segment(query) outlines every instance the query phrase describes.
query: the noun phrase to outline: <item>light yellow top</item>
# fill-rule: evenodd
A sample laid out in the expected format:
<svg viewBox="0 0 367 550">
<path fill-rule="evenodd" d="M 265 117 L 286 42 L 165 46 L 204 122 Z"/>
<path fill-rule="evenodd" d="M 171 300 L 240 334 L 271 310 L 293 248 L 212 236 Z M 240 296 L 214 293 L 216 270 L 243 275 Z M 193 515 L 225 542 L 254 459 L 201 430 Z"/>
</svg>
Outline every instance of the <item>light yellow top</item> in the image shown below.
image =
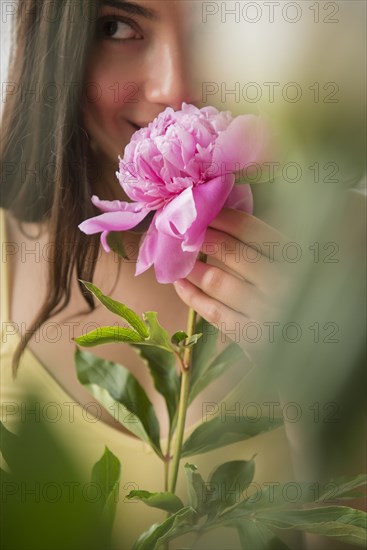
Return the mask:
<svg viewBox="0 0 367 550">
<path fill-rule="evenodd" d="M 5 255 L 7 239 L 4 210 L 0 208 L 1 248 L 1 354 L 1 417 L 7 429 L 16 433 L 18 424 L 21 420 L 22 404 L 28 391 L 36 391 L 43 421 L 55 416 L 55 409 L 48 409 L 50 403 L 57 404 L 58 421 L 49 423 L 53 436 L 63 444 L 80 469 L 89 476 L 93 465 L 102 455 L 106 445 L 121 461 L 121 478 L 117 512 L 114 527 L 114 548 L 121 550 L 128 550 L 139 535 L 153 523 L 162 521 L 165 517 L 165 512 L 149 508 L 145 504 L 126 501 L 126 495 L 133 489 L 142 489 L 150 491 L 163 491 L 163 465 L 148 445 L 135 437 L 122 433 L 100 420 L 92 420 L 83 407 L 75 402 L 27 348 L 22 357 L 16 380 L 11 377 L 11 359 L 20 337 L 9 317 L 9 280 Z M 264 482 L 290 481 L 293 477 L 286 436 L 283 427 L 242 442 L 230 445 L 208 453 L 192 457 L 188 461 L 197 465 L 205 481 L 214 467 L 229 460 L 249 460 L 256 454 L 256 467 L 255 480 L 260 484 Z M 218 532 L 209 534 L 201 539 L 196 548 L 224 549 L 241 548 L 234 530 L 225 529 L 225 540 Z M 184 475 L 180 472 L 177 491 L 183 502 L 187 503 Z M 171 548 L 179 547 L 173 541 Z M 187 433 L 195 429 L 191 426 Z M 161 446 L 165 450 L 165 440 Z"/>
</svg>

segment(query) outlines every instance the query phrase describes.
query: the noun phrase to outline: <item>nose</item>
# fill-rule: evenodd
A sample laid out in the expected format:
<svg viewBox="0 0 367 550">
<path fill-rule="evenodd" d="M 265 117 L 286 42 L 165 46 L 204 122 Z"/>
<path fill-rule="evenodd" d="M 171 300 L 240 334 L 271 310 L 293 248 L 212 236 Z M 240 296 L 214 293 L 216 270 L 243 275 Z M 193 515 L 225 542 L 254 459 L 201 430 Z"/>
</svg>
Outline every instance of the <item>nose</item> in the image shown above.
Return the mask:
<svg viewBox="0 0 367 550">
<path fill-rule="evenodd" d="M 187 48 L 179 44 L 177 38 L 173 37 L 162 40 L 157 45 L 150 61 L 150 67 L 144 87 L 144 91 L 145 99 L 151 103 L 165 107 L 171 106 L 175 111 L 181 108 L 182 102 L 198 104 L 200 100 L 200 91 L 197 80 L 195 79 L 191 68 L 193 64 L 190 61 L 190 54 Z"/>
</svg>

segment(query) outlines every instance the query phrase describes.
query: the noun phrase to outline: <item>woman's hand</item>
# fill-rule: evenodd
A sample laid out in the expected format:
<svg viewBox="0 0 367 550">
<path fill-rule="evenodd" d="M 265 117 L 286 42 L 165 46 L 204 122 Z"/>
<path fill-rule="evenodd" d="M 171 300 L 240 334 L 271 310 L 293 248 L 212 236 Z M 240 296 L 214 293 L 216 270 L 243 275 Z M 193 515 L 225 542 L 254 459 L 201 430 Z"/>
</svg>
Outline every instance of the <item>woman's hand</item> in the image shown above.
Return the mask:
<svg viewBox="0 0 367 550">
<path fill-rule="evenodd" d="M 194 308 L 198 314 L 214 325 L 248 352 L 248 342 L 258 341 L 258 336 L 268 334 L 269 330 L 263 330 L 263 323 L 277 321 L 276 304 L 287 286 L 282 251 L 286 241 L 284 236 L 257 218 L 241 211 L 225 208 L 209 226 L 201 251 L 207 255 L 209 264 L 198 260 L 188 277 L 173 284 L 179 296 L 188 306 Z"/>
</svg>

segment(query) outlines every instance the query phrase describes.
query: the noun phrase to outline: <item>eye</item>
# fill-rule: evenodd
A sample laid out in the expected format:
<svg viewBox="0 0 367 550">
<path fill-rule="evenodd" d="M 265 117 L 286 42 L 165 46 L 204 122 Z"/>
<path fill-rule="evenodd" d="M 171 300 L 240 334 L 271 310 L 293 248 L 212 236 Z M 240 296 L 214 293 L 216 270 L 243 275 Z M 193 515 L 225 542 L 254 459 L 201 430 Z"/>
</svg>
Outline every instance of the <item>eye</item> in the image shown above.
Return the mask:
<svg viewBox="0 0 367 550">
<path fill-rule="evenodd" d="M 126 20 L 124 20 L 111 16 L 104 16 L 98 20 L 97 27 L 97 33 L 100 38 L 106 38 L 110 39 L 117 40 L 141 39 L 142 37 L 136 30 L 131 21 L 131 23 Z"/>
</svg>

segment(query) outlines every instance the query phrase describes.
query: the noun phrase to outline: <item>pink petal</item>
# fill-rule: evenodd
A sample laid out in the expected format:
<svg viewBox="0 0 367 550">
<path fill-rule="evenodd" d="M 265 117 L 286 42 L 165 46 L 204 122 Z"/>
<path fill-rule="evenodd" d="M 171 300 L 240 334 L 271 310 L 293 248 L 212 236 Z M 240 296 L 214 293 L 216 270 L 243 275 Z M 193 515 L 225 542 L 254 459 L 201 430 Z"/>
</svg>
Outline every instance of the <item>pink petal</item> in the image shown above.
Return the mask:
<svg viewBox="0 0 367 550">
<path fill-rule="evenodd" d="M 87 234 L 92 234 L 104 231 L 121 231 L 131 229 L 141 221 L 142 221 L 149 212 L 149 210 L 145 209 L 138 212 L 108 212 L 86 220 L 78 226 L 80 230 Z"/>
<path fill-rule="evenodd" d="M 189 187 L 182 192 L 167 204 L 162 210 L 158 212 L 155 223 L 157 230 L 171 236 L 177 236 L 177 233 L 183 235 L 189 228 L 197 217 L 197 212 L 193 196 L 193 191 L 191 187 Z"/>
<path fill-rule="evenodd" d="M 265 161 L 270 147 L 270 131 L 263 117 L 252 115 L 243 115 L 235 118 L 231 123 L 228 128 L 219 135 L 216 141 L 213 153 L 213 162 L 218 164 L 223 172 L 231 172 L 238 171 L 253 163 L 260 163 Z"/>
<path fill-rule="evenodd" d="M 239 185 L 234 185 L 232 191 L 231 191 L 225 204 L 225 207 L 233 208 L 235 209 L 244 211 L 252 215 L 253 209 L 253 197 L 250 185 L 246 184 L 237 184 Z"/>
<path fill-rule="evenodd" d="M 124 201 L 115 200 L 111 201 L 98 199 L 100 198 L 94 194 L 91 198 L 92 203 L 104 213 L 111 212 L 123 211 L 136 212 L 140 211 L 145 205 L 137 202 L 131 203 Z"/>
<path fill-rule="evenodd" d="M 194 155 L 196 151 L 196 141 L 194 138 L 194 136 L 184 129 L 177 126 L 176 130 L 177 138 L 180 144 L 181 152 L 184 163 L 186 165 Z"/>
<path fill-rule="evenodd" d="M 165 159 L 167 159 L 174 167 L 180 171 L 184 169 L 184 161 L 182 155 L 182 149 L 177 139 L 172 138 L 172 140 L 165 141 L 163 138 L 160 138 L 162 141 L 160 145 L 160 150 Z"/>
<path fill-rule="evenodd" d="M 149 269 L 154 262 L 154 254 L 155 244 L 157 237 L 157 231 L 155 227 L 155 223 L 156 215 L 155 215 L 151 223 L 147 232 L 140 243 L 139 247 L 139 251 L 135 275 L 138 275 Z"/>
<path fill-rule="evenodd" d="M 102 232 L 101 238 L 101 242 L 106 252 L 110 252 L 110 248 L 107 243 L 107 236 L 110 231 L 124 231 L 133 228 L 145 218 L 150 211 L 147 209 L 143 209 L 139 212 L 120 211 L 112 212 L 107 212 L 93 218 L 87 219 L 78 226 L 81 231 L 88 235 Z"/>
<path fill-rule="evenodd" d="M 197 252 L 186 252 L 182 250 L 182 240 L 157 231 L 153 221 L 140 248 L 135 275 L 139 275 L 146 270 L 153 264 L 155 269 L 156 276 L 158 283 L 172 283 L 178 279 L 186 277 L 193 268 L 196 260 Z"/>
<path fill-rule="evenodd" d="M 205 234 L 205 232 L 210 223 L 217 215 L 223 207 L 234 185 L 235 177 L 233 174 L 227 174 L 216 178 L 198 186 L 193 189 L 193 195 L 198 216 L 189 229 L 186 234 L 182 247 L 184 251 L 193 252 L 197 252 L 201 247 Z"/>
</svg>

